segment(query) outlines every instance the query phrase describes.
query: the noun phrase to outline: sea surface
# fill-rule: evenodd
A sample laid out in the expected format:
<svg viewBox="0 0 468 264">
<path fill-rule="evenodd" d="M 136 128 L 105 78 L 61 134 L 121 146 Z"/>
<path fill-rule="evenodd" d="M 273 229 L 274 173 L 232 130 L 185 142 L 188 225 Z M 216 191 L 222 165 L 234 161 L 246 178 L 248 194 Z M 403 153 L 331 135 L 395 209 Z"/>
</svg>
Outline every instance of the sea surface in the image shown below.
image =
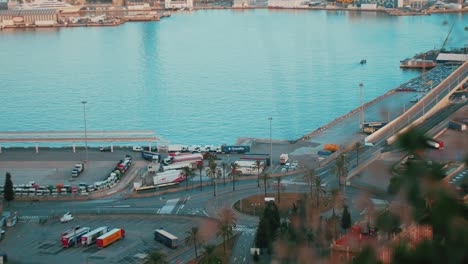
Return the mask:
<svg viewBox="0 0 468 264">
<path fill-rule="evenodd" d="M 400 60 L 430 49 L 441 47 L 453 22 L 454 28 L 445 47 L 463 47 L 467 42 L 468 15 L 444 14 L 427 16 L 395 17 L 371 12 L 261 10 L 216 10 L 176 13 L 160 22 L 128 23 L 118 27 L 95 27 L 0 31 L 0 86 L 1 94 L 0 131 L 67 131 L 84 129 L 83 106 L 80 102 L 86 100 L 87 131 L 118 130 L 154 130 L 157 136 L 171 144 L 232 144 L 240 137 L 270 138 L 270 116 L 273 139 L 296 139 L 310 132 L 359 106 L 360 102 L 359 83 L 364 83 L 364 101 L 369 101 L 419 75 L 418 71 L 400 70 L 399 65 Z M 366 59 L 368 64 L 360 65 L 361 59 Z"/>
</svg>

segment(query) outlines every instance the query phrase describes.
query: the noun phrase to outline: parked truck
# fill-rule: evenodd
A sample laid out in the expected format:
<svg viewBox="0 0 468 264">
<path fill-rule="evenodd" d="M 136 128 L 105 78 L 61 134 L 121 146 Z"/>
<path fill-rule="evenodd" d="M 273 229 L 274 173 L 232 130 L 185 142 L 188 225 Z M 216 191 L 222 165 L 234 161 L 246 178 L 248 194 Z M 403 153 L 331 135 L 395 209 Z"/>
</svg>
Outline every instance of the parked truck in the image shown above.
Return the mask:
<svg viewBox="0 0 468 264">
<path fill-rule="evenodd" d="M 84 246 L 88 246 L 96 242 L 97 238 L 103 235 L 109 231 L 111 229 L 107 226 L 103 226 L 89 232 L 81 237 L 81 245 Z"/>
<path fill-rule="evenodd" d="M 78 177 L 84 170 L 84 164 L 82 163 L 78 164 L 75 164 L 75 166 L 72 171 L 71 175 L 73 176 L 71 177 Z"/>
<path fill-rule="evenodd" d="M 106 247 L 111 244 L 118 240 L 122 239 L 125 237 L 125 233 L 124 229 L 116 228 L 115 228 L 110 231 L 104 234 L 96 239 L 96 243 L 97 247 L 102 248 Z"/>
<path fill-rule="evenodd" d="M 466 124 L 460 122 L 454 121 L 450 120 L 452 121 L 449 121 L 448 128 L 453 129 L 451 130 L 461 131 L 465 131 L 466 129 Z"/>
<path fill-rule="evenodd" d="M 154 232 L 154 239 L 159 242 L 163 243 L 165 245 L 170 248 L 177 248 L 179 242 L 177 237 L 162 229 L 156 229 Z"/>
<path fill-rule="evenodd" d="M 195 153 L 191 154 L 174 156 L 170 156 L 163 160 L 166 165 L 182 162 L 197 162 L 197 164 L 200 164 L 201 163 L 203 159 L 203 155 L 199 153 Z"/>
<path fill-rule="evenodd" d="M 175 185 L 186 179 L 184 178 L 186 178 L 182 170 L 169 170 L 169 171 L 157 173 L 153 178 L 154 187 L 155 186 L 161 186 L 159 187 L 166 186 Z"/>
<path fill-rule="evenodd" d="M 179 170 L 185 168 L 183 167 L 187 167 L 191 169 L 196 169 L 197 167 L 197 162 L 192 162 L 188 161 L 190 162 L 182 162 L 174 163 L 169 165 L 163 166 L 161 166 L 160 170 L 163 172 L 171 170 Z"/>
<path fill-rule="evenodd" d="M 426 145 L 432 148 L 437 149 L 443 149 L 444 147 L 444 142 L 439 140 L 428 138 L 430 139 L 426 139 Z"/>
<path fill-rule="evenodd" d="M 232 146 L 227 145 L 223 145 L 222 147 L 221 145 L 221 152 L 226 154 L 235 153 L 243 154 L 244 153 L 250 152 L 250 146 L 242 145 L 230 145 Z"/>
<path fill-rule="evenodd" d="M 280 160 L 279 158 L 280 165 L 283 165 L 287 163 L 289 159 L 289 158 L 288 154 L 284 154 L 284 153 L 280 155 Z"/>
<path fill-rule="evenodd" d="M 168 152 L 187 152 L 188 150 L 188 146 L 182 145 L 169 145 L 168 148 Z"/>
<path fill-rule="evenodd" d="M 81 241 L 81 237 L 90 231 L 90 228 L 88 227 L 83 227 L 79 229 L 66 235 L 67 236 L 62 237 L 61 241 L 62 243 L 62 247 L 67 248 L 68 248 L 80 242 Z"/>
<path fill-rule="evenodd" d="M 141 154 L 143 159 L 155 162 L 161 162 L 161 155 L 159 153 L 147 151 L 142 151 Z"/>
</svg>

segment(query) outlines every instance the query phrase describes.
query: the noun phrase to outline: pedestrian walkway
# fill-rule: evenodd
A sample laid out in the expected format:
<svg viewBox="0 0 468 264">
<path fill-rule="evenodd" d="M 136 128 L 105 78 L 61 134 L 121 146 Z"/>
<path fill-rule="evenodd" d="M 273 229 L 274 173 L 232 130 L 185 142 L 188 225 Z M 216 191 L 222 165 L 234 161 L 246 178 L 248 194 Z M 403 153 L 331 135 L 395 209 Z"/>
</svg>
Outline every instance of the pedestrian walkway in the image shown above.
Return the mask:
<svg viewBox="0 0 468 264">
<path fill-rule="evenodd" d="M 176 198 L 178 199 L 173 199 L 167 200 L 165 205 L 160 209 L 158 210 L 158 214 L 171 214 L 172 212 L 175 208 L 180 199 Z"/>
</svg>

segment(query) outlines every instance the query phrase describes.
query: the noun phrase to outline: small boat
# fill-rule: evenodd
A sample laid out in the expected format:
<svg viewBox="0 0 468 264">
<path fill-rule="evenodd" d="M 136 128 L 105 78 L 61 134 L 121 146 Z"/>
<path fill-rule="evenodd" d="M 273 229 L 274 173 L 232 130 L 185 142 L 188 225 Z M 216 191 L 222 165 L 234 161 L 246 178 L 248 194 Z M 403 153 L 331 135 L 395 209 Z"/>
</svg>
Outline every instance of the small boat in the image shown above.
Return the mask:
<svg viewBox="0 0 468 264">
<path fill-rule="evenodd" d="M 361 66 L 363 64 L 365 64 L 367 63 L 366 59 L 362 59 L 360 62 Z"/>
</svg>

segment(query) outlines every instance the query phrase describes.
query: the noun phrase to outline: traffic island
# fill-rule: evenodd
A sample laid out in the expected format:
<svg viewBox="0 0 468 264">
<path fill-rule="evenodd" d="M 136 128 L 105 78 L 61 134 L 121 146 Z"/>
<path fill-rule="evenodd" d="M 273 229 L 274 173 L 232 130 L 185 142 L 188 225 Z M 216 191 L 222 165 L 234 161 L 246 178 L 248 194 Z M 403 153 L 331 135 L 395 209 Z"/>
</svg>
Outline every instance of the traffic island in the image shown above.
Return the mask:
<svg viewBox="0 0 468 264">
<path fill-rule="evenodd" d="M 305 193 L 280 193 L 280 199 L 278 199 L 278 193 L 267 193 L 266 198 L 273 198 L 275 203 L 278 207 L 281 216 L 283 217 L 288 216 L 295 206 L 298 207 L 299 201 L 303 201 L 307 200 L 306 204 L 310 204 L 312 206 L 316 206 L 316 201 L 315 197 L 310 197 L 310 195 Z M 253 216 L 257 216 L 261 215 L 265 207 L 265 194 L 259 194 L 244 198 L 238 201 L 234 204 L 234 208 L 239 212 Z M 324 212 L 328 211 L 332 207 L 332 203 L 331 199 L 327 196 L 322 196 L 319 201 L 320 212 Z"/>
</svg>

